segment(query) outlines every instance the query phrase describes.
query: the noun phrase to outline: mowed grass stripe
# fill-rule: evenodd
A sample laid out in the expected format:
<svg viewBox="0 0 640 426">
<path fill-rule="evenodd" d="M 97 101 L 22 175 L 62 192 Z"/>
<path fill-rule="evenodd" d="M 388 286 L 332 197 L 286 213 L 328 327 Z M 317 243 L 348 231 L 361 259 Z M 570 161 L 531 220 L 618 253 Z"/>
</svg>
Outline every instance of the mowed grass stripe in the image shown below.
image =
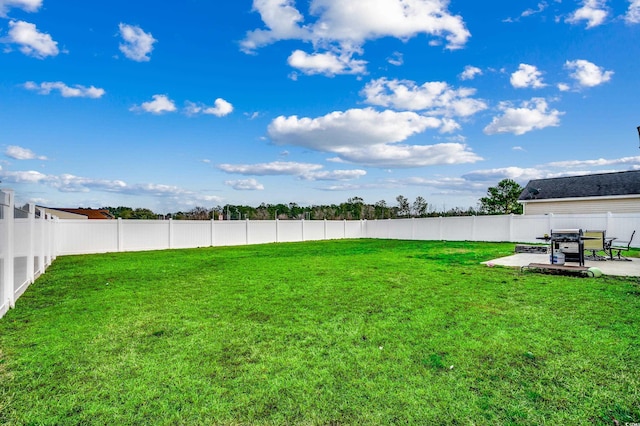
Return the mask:
<svg viewBox="0 0 640 426">
<path fill-rule="evenodd" d="M 60 257 L 0 322 L 0 423 L 19 424 L 433 424 L 605 424 L 640 421 L 640 291 L 637 280 L 607 277 L 591 279 L 524 273 L 508 268 L 488 268 L 478 263 L 513 252 L 513 244 L 371 240 L 347 240 L 284 244 Z"/>
</svg>

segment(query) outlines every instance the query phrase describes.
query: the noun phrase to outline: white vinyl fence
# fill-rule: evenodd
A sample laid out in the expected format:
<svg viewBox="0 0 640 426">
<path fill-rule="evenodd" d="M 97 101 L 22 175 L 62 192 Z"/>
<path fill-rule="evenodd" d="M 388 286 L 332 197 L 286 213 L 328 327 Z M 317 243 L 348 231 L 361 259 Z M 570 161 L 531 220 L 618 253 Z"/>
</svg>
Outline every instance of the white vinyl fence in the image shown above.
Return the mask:
<svg viewBox="0 0 640 426">
<path fill-rule="evenodd" d="M 273 243 L 352 238 L 364 238 L 366 221 L 311 221 L 299 220 L 244 221 L 152 220 L 59 220 L 56 225 L 59 235 L 57 250 L 58 255 L 171 249 Z"/>
<path fill-rule="evenodd" d="M 605 230 L 608 236 L 614 236 L 621 240 L 628 240 L 634 229 L 640 230 L 640 214 L 609 214 L 517 216 L 513 215 L 422 218 L 385 220 L 337 221 L 276 220 L 266 221 L 214 221 L 134 220 L 60 220 L 56 223 L 58 235 L 57 253 L 61 255 L 203 247 L 210 246 L 224 246 L 352 238 L 369 238 L 423 240 L 512 242 L 541 243 L 535 239 L 554 229 L 577 228 L 585 230 Z M 640 234 L 634 241 L 634 246 L 640 246 Z"/>
<path fill-rule="evenodd" d="M 16 301 L 36 278 L 45 271 L 55 258 L 55 220 L 30 203 L 25 211 L 14 206 L 14 195 L 12 191 L 0 191 L 0 318 L 6 313 L 8 309 L 14 306 Z"/>
<path fill-rule="evenodd" d="M 557 229 L 605 230 L 607 235 L 627 241 L 634 230 L 640 230 L 640 213 L 628 214 L 549 215 L 527 216 L 480 216 L 382 220 L 340 221 L 275 220 L 269 221 L 213 221 L 135 220 L 59 220 L 46 215 L 44 211 L 32 205 L 25 211 L 14 208 L 13 191 L 0 191 L 0 318 L 9 309 L 39 274 L 43 273 L 57 255 L 91 254 L 97 253 L 154 250 L 321 240 L 367 238 L 421 240 L 510 242 L 541 242 L 535 238 Z M 632 247 L 640 247 L 640 234 L 633 241 Z"/>
</svg>

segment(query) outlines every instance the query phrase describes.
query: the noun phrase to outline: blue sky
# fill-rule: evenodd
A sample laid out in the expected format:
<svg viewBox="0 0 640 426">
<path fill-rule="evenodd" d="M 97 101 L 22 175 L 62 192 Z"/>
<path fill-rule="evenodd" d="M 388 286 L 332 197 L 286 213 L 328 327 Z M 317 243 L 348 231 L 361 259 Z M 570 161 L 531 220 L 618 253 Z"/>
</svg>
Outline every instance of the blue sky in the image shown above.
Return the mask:
<svg viewBox="0 0 640 426">
<path fill-rule="evenodd" d="M 133 206 L 150 208 L 159 213 L 228 204 L 295 203 L 302 205 L 339 203 L 356 196 L 371 204 L 383 199 L 394 206 L 396 196 L 424 197 L 434 210 L 475 206 L 488 187 L 508 177 L 524 185 L 529 179 L 640 168 L 637 127 L 640 123 L 640 0 L 453 1 L 437 0 L 265 0 L 220 2 L 193 0 L 172 3 L 142 0 L 117 1 L 0 0 L 0 188 L 15 189 L 18 201 L 57 207 Z"/>
</svg>

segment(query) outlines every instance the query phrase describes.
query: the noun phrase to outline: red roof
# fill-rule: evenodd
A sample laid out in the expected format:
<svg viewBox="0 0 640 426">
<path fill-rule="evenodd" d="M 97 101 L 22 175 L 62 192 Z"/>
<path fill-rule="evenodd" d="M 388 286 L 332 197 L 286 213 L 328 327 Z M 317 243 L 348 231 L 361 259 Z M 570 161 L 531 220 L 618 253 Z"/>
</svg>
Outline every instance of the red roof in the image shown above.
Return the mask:
<svg viewBox="0 0 640 426">
<path fill-rule="evenodd" d="M 57 210 L 86 216 L 90 219 L 116 219 L 108 210 L 104 209 L 84 209 L 80 208 L 76 209 L 68 208 L 51 208 L 51 210 Z"/>
</svg>

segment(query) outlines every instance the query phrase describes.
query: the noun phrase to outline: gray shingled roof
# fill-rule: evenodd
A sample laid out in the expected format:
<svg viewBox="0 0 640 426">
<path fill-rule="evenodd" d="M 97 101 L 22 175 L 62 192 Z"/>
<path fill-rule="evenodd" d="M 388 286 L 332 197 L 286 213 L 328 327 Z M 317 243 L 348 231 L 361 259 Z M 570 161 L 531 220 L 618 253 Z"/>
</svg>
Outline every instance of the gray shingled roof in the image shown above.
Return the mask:
<svg viewBox="0 0 640 426">
<path fill-rule="evenodd" d="M 620 196 L 625 195 L 640 195 L 640 170 L 612 173 L 607 173 L 577 176 L 531 180 L 522 192 L 519 198 L 520 201 L 555 199 L 565 198 L 588 197 Z"/>
</svg>

